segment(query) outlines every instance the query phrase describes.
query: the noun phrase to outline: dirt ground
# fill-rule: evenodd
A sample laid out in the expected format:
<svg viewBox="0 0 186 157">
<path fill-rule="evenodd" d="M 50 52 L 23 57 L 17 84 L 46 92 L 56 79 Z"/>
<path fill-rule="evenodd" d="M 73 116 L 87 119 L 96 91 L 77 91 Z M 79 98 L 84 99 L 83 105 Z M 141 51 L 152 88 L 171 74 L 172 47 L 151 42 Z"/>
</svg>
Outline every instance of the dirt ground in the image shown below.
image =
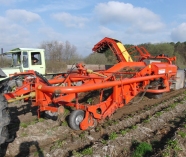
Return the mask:
<svg viewBox="0 0 186 157">
<path fill-rule="evenodd" d="M 186 97 L 185 88 L 178 91 L 173 91 L 169 93 L 165 93 L 161 99 L 150 99 L 145 97 L 138 103 L 131 103 L 117 110 L 111 117 L 106 119 L 95 128 L 87 131 L 75 131 L 69 128 L 68 124 L 64 122 L 60 125 L 58 121 L 54 121 L 50 119 L 37 119 L 37 108 L 31 108 L 29 104 L 25 104 L 21 102 L 14 103 L 9 106 L 11 116 L 12 118 L 10 126 L 9 124 L 10 135 L 15 138 L 9 143 L 2 145 L 0 155 L 3 157 L 51 157 L 90 156 L 97 157 L 137 157 L 135 155 L 137 150 L 141 149 L 136 155 L 145 157 L 150 156 L 154 157 L 165 156 L 186 156 L 185 152 L 186 146 L 186 112 L 185 114 L 186 106 Z M 137 102 L 140 98 L 139 96 L 132 101 Z"/>
</svg>

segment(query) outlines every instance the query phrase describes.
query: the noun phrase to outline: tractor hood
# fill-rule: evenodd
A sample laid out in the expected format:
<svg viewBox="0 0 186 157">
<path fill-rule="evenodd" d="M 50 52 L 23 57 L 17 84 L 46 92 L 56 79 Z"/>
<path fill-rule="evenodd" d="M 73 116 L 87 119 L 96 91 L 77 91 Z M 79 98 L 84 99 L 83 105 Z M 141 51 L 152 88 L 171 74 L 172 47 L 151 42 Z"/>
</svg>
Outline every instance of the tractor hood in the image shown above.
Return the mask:
<svg viewBox="0 0 186 157">
<path fill-rule="evenodd" d="M 12 68 L 8 67 L 6 68 L 0 68 L 0 81 L 1 81 L 9 77 L 10 74 L 13 74 L 17 72 L 20 72 L 20 68 L 18 67 L 10 67 Z"/>
<path fill-rule="evenodd" d="M 2 71 L 4 70 L 0 69 L 0 78 L 4 78 L 8 76 Z"/>
</svg>

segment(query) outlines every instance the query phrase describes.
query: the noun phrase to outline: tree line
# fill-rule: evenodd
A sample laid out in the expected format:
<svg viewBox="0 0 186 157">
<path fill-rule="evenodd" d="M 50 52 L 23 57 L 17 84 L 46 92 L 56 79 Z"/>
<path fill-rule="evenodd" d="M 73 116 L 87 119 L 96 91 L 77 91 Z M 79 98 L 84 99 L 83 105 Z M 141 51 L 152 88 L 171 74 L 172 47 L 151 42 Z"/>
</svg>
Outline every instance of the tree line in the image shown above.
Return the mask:
<svg viewBox="0 0 186 157">
<path fill-rule="evenodd" d="M 77 48 L 69 42 L 67 41 L 63 43 L 64 42 L 54 41 L 44 41 L 40 44 L 39 48 L 41 48 L 45 49 L 46 63 L 47 72 L 53 72 L 66 71 L 66 69 L 67 65 L 82 62 L 86 64 L 108 64 L 108 65 L 117 63 L 117 60 L 114 54 L 109 50 L 102 54 L 96 53 L 92 53 L 85 57 L 81 56 L 77 51 Z M 171 57 L 176 56 L 177 59 L 176 64 L 179 68 L 185 69 L 186 67 L 186 42 L 178 42 L 176 43 L 172 42 L 166 43 L 159 43 L 153 44 L 149 43 L 145 43 L 137 45 L 137 46 L 141 47 L 142 46 L 147 49 L 149 53 L 153 56 L 160 55 L 158 54 L 163 54 L 167 55 Z M 11 64 L 10 62 L 11 62 L 10 58 L 5 59 L 7 58 L 0 57 L 0 65 L 1 67 L 5 67 Z M 128 44 L 124 44 L 127 49 L 132 46 L 135 46 Z"/>
<path fill-rule="evenodd" d="M 149 43 L 145 43 L 137 45 L 136 46 L 140 47 L 144 47 L 152 56 L 156 56 L 160 54 L 164 54 L 169 56 L 170 57 L 176 56 L 176 60 L 175 64 L 180 68 L 185 69 L 186 67 L 186 42 L 178 42 L 176 43 L 172 42 L 166 43 L 159 43 L 153 44 Z M 117 59 L 116 58 L 111 51 L 107 51 L 106 50 L 105 55 L 96 53 L 95 54 L 91 54 L 88 56 L 84 58 L 85 63 L 90 64 L 113 64 L 117 63 Z M 130 46 L 131 47 L 135 45 L 126 44 L 126 46 L 124 43 L 125 48 L 130 50 Z"/>
</svg>

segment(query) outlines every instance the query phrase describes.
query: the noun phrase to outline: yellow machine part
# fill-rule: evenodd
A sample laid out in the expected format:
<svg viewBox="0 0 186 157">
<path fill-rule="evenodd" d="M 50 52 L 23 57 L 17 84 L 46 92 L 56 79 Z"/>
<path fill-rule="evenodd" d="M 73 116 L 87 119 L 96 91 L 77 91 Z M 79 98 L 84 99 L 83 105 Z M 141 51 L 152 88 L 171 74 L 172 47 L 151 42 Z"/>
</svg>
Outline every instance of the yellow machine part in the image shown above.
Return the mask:
<svg viewBox="0 0 186 157">
<path fill-rule="evenodd" d="M 131 57 L 126 49 L 122 43 L 118 42 L 117 41 L 117 45 L 119 49 L 120 49 L 123 56 L 127 62 L 133 62 L 132 58 Z"/>
</svg>

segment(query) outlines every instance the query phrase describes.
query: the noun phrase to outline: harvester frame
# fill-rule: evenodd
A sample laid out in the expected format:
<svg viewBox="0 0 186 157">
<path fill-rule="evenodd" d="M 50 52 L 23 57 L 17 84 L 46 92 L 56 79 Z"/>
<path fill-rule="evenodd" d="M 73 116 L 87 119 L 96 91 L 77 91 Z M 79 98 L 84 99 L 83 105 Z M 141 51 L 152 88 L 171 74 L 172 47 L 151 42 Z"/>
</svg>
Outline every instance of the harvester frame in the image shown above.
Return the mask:
<svg viewBox="0 0 186 157">
<path fill-rule="evenodd" d="M 51 116 L 54 116 L 64 114 L 64 107 L 69 107 L 73 110 L 68 119 L 69 126 L 75 130 L 86 130 L 95 127 L 99 121 L 100 122 L 107 117 L 109 117 L 118 109 L 129 103 L 135 97 L 141 92 L 149 93 L 153 96 L 161 96 L 163 92 L 168 92 L 172 89 L 176 89 L 183 88 L 184 86 L 185 77 L 184 70 L 178 73 L 177 66 L 171 63 L 177 59 L 174 57 L 169 57 L 163 54 L 156 56 L 151 56 L 145 48 L 136 46 L 132 48 L 139 53 L 138 61 L 133 61 L 125 48 L 119 43 L 120 48 L 118 51 L 113 47 L 117 46 L 119 41 L 109 38 L 105 38 L 93 47 L 93 51 L 101 53 L 101 50 L 109 48 L 114 51 L 118 59 L 118 63 L 105 70 L 95 71 L 88 69 L 81 63 L 75 65 L 77 69 L 69 72 L 58 75 L 49 81 L 41 75 L 34 71 L 30 71 L 21 73 L 14 74 L 13 76 L 21 76 L 23 81 L 23 85 L 17 88 L 12 92 L 4 94 L 5 99 L 9 102 L 11 102 L 22 99 L 26 101 L 31 97 L 32 106 L 38 106 L 38 117 L 40 117 L 40 113 L 48 111 Z M 90 93 L 93 91 L 98 91 L 99 99 L 96 103 L 88 101 L 82 102 L 80 99 L 82 93 Z M 108 92 L 106 98 L 104 92 Z M 177 84 L 181 85 L 178 88 Z"/>
</svg>

